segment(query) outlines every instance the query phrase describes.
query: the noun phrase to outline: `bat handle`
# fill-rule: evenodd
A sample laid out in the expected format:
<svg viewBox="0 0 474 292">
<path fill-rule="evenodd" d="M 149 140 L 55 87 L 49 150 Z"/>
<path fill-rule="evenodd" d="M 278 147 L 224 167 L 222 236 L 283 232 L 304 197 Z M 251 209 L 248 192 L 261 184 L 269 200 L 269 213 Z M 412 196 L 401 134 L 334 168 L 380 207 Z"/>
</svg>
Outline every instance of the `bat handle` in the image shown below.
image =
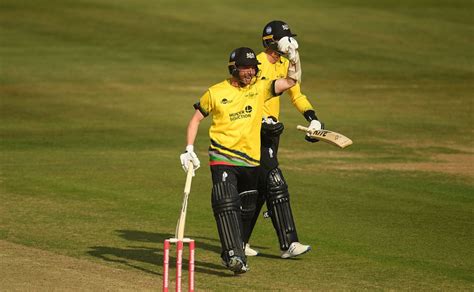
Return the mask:
<svg viewBox="0 0 474 292">
<path fill-rule="evenodd" d="M 310 130 L 308 128 L 300 125 L 297 125 L 297 130 L 304 131 L 302 132 L 307 132 Z"/>
<path fill-rule="evenodd" d="M 191 160 L 188 162 L 188 166 L 187 170 L 188 169 L 187 173 L 188 175 L 190 171 L 194 176 L 194 165 L 192 161 Z"/>
<path fill-rule="evenodd" d="M 194 175 L 194 166 L 192 161 L 189 161 L 188 165 L 188 169 L 187 173 L 185 186 L 184 191 L 185 193 L 189 193 L 190 191 L 191 186 L 192 178 Z"/>
</svg>

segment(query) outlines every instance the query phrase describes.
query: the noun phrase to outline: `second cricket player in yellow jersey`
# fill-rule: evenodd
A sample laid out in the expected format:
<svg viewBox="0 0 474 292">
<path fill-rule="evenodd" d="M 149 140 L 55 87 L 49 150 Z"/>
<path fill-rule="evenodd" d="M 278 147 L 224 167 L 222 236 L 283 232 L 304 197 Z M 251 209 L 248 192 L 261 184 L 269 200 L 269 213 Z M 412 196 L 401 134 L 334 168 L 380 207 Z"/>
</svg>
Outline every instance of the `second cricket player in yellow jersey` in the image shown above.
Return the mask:
<svg viewBox="0 0 474 292">
<path fill-rule="evenodd" d="M 249 231 L 243 241 L 249 243 L 252 232 L 260 214 L 260 210 L 265 202 L 279 242 L 282 258 L 291 258 L 305 253 L 311 250 L 311 246 L 299 242 L 298 236 L 290 202 L 290 195 L 287 184 L 279 165 L 278 156 L 280 136 L 284 128 L 280 120 L 280 98 L 276 97 L 265 102 L 263 112 L 264 119 L 262 124 L 261 147 L 258 187 L 258 195 L 256 210 L 249 226 Z M 288 68 L 292 65 L 292 59 L 297 56 L 299 46 L 288 24 L 279 20 L 274 20 L 265 25 L 262 35 L 262 43 L 265 50 L 256 56 L 259 63 L 260 79 L 269 80 L 286 77 L 289 72 Z M 321 129 L 322 124 L 318 120 L 314 110 L 308 99 L 301 91 L 299 83 L 288 90 L 289 97 L 294 106 L 304 117 L 310 123 L 308 127 L 316 130 Z M 251 256 L 258 255 L 258 251 L 253 249 L 248 243 L 245 249 L 246 255 Z M 318 142 L 313 138 L 305 134 L 305 140 L 312 142 Z"/>
<path fill-rule="evenodd" d="M 256 56 L 261 65 L 259 65 L 260 73 L 260 78 L 271 80 L 282 78 L 286 78 L 290 61 L 284 57 L 280 57 L 273 65 L 269 60 L 265 52 L 262 52 Z M 290 98 L 292 103 L 302 115 L 309 110 L 314 110 L 307 97 L 301 91 L 300 83 L 299 83 L 286 91 Z M 263 115 L 266 117 L 272 116 L 279 120 L 280 108 L 280 99 L 279 96 L 265 102 Z"/>
<path fill-rule="evenodd" d="M 262 80 L 244 87 L 236 87 L 230 84 L 230 80 L 225 80 L 209 88 L 194 107 L 206 116 L 212 113 L 213 117 L 209 132 L 210 140 L 211 144 L 209 149 L 210 161 L 210 165 L 258 166 L 260 158 L 260 130 L 264 101 L 268 100 L 274 96 L 272 80 Z"/>
</svg>

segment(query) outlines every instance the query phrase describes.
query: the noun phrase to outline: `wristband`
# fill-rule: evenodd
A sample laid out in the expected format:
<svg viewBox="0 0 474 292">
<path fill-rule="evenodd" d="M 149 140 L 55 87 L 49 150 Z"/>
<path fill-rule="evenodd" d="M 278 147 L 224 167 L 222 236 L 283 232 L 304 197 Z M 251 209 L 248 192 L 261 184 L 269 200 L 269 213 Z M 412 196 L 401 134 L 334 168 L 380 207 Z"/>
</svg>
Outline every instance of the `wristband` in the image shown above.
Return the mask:
<svg viewBox="0 0 474 292">
<path fill-rule="evenodd" d="M 311 122 L 313 120 L 318 120 L 317 116 L 316 115 L 314 110 L 308 110 L 303 113 L 303 114 L 305 118 L 308 122 Z"/>
</svg>

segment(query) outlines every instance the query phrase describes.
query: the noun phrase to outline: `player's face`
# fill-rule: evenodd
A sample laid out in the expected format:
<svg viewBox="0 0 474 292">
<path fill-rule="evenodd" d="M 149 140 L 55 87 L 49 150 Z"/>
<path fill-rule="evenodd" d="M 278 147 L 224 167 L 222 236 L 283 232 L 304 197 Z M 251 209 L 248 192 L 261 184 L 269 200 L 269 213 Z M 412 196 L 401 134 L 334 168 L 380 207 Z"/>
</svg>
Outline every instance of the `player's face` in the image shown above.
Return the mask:
<svg viewBox="0 0 474 292">
<path fill-rule="evenodd" d="M 241 83 L 245 85 L 249 85 L 252 81 L 256 74 L 256 68 L 253 66 L 243 66 L 239 67 L 239 78 Z"/>
<path fill-rule="evenodd" d="M 271 51 L 271 56 L 275 59 L 277 60 L 280 59 L 281 55 L 283 55 L 283 54 L 277 51 Z"/>
</svg>

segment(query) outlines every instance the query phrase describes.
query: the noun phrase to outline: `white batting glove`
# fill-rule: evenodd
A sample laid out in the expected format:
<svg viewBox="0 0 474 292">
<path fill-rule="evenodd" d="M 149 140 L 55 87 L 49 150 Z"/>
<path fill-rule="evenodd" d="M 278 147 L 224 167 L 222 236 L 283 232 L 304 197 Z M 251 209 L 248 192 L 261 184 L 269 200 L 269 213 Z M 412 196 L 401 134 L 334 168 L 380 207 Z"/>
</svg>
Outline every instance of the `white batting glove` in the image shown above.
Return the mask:
<svg viewBox="0 0 474 292">
<path fill-rule="evenodd" d="M 286 54 L 288 54 L 290 49 L 297 50 L 299 46 L 296 40 L 292 37 L 282 37 L 278 42 L 278 49 L 281 53 Z"/>
<path fill-rule="evenodd" d="M 309 131 L 314 131 L 321 130 L 322 128 L 322 124 L 317 120 L 313 120 L 309 123 L 311 124 L 308 126 Z"/>
<path fill-rule="evenodd" d="M 186 151 L 180 155 L 181 164 L 184 171 L 187 172 L 188 170 L 188 165 L 190 161 L 193 163 L 193 171 L 197 170 L 200 166 L 200 162 L 195 152 L 194 151 L 194 146 L 192 145 L 187 145 L 186 147 Z"/>
<path fill-rule="evenodd" d="M 295 49 L 295 50 L 299 49 L 299 45 L 296 39 L 292 37 L 289 37 L 290 47 L 291 48 Z"/>
<path fill-rule="evenodd" d="M 295 48 L 290 47 L 288 51 L 287 58 L 288 56 L 289 61 L 293 64 L 298 64 L 300 62 L 300 58 L 299 55 L 298 50 L 294 49 Z M 299 65 L 300 67 L 300 64 Z"/>
<path fill-rule="evenodd" d="M 290 61 L 290 65 L 288 68 L 287 76 L 295 80 L 299 83 L 301 83 L 302 72 L 301 65 L 301 64 L 298 51 L 291 48 L 289 50 L 288 57 Z"/>
</svg>

